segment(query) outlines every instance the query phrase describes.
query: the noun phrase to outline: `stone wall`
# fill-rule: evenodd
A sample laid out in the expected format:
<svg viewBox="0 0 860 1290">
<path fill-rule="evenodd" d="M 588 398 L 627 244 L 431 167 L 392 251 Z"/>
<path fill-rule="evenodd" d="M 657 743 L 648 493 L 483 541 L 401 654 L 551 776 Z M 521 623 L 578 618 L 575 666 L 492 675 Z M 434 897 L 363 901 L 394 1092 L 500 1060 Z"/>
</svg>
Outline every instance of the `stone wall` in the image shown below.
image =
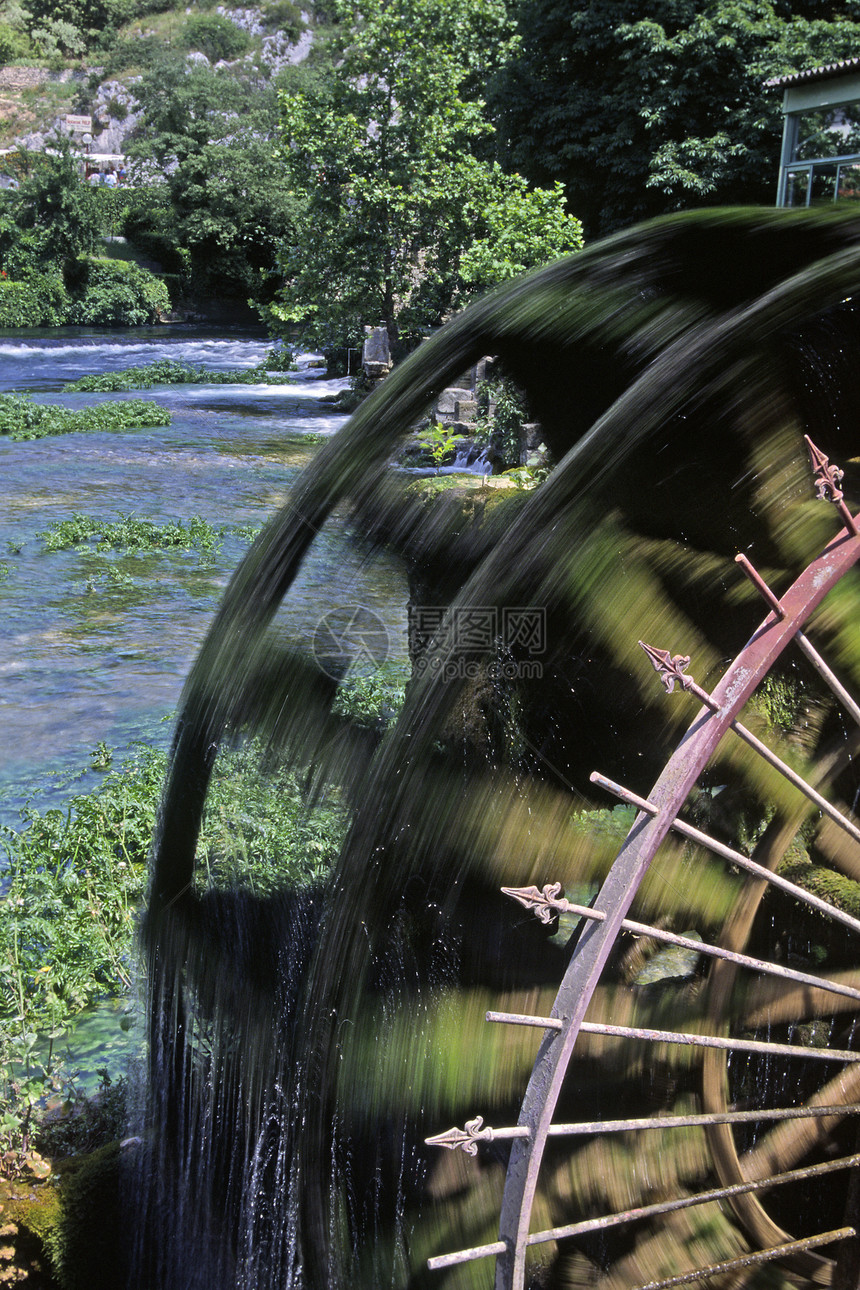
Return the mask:
<svg viewBox="0 0 860 1290">
<path fill-rule="evenodd" d="M 0 70 L 0 89 L 13 90 L 17 91 L 35 88 L 48 82 L 63 83 L 75 78 L 83 79 L 83 73 L 74 72 L 70 69 L 65 69 L 59 72 L 51 72 L 46 69 L 37 67 L 24 67 L 2 66 Z"/>
</svg>

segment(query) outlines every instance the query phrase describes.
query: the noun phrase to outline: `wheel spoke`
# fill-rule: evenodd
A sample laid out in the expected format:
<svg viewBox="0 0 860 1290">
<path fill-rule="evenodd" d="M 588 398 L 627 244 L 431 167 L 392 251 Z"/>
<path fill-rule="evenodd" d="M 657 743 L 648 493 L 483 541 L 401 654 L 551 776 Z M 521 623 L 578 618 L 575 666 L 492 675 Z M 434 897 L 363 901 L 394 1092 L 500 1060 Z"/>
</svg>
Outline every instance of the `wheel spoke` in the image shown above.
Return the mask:
<svg viewBox="0 0 860 1290">
<path fill-rule="evenodd" d="M 860 1154 L 836 1153 L 842 1122 L 860 1112 L 860 1052 L 854 1046 L 853 1024 L 837 1048 L 820 1044 L 860 1002 L 860 982 L 842 930 L 860 933 L 860 919 L 827 898 L 774 871 L 811 813 L 789 800 L 764 828 L 754 859 L 680 818 L 686 801 L 730 729 L 825 817 L 818 828 L 827 855 L 842 858 L 847 872 L 860 878 L 860 826 L 825 793 L 850 762 L 851 741 L 813 766 L 814 785 L 738 720 L 744 706 L 793 640 L 850 719 L 860 726 L 860 707 L 802 629 L 828 592 L 860 559 L 860 530 L 837 487 L 842 473 L 809 443 L 819 494 L 835 503 L 847 527 L 779 598 L 744 555 L 737 560 L 769 608 L 765 619 L 709 694 L 686 673 L 690 658 L 643 646 L 670 694 L 677 685 L 696 696 L 703 705 L 646 798 L 595 772 L 590 780 L 638 812 L 592 907 L 567 900 L 559 883 L 502 890 L 547 923 L 561 913 L 580 919 L 570 938 L 570 960 L 550 1015 L 489 1010 L 486 1020 L 543 1031 L 517 1125 L 495 1130 L 478 1117 L 427 1142 L 476 1154 L 480 1143 L 510 1142 L 499 1241 L 429 1260 L 435 1269 L 497 1254 L 495 1290 L 523 1290 L 526 1248 L 660 1219 L 663 1235 L 674 1229 L 681 1269 L 687 1231 L 677 1216 L 696 1207 L 728 1201 L 757 1250 L 639 1285 L 637 1290 L 662 1290 L 780 1260 L 817 1284 L 830 1284 L 833 1263 L 813 1251 L 856 1236 L 853 1225 L 791 1239 L 761 1206 L 793 1203 L 799 1188 L 860 1166 Z M 701 1070 L 702 1112 L 551 1123 L 579 1034 L 630 1043 L 664 1046 L 656 1061 L 675 1071 Z M 718 944 L 627 916 L 642 879 L 671 831 L 749 875 Z M 697 1004 L 693 969 L 665 974 L 679 982 L 674 995 L 688 1010 L 690 1029 L 618 1023 L 623 1019 L 661 1021 L 668 1011 L 656 998 L 602 985 L 604 971 L 622 973 L 641 950 L 618 949 L 621 932 L 710 959 L 707 991 Z M 529 1221 L 544 1150 L 549 1138 L 585 1142 L 565 1170 L 582 1172 L 595 1184 L 575 1193 L 594 1215 L 530 1233 Z M 776 929 L 764 935 L 765 954 L 745 952 L 760 901 L 770 892 L 789 897 L 815 925 L 816 946 L 803 952 L 807 963 L 829 963 L 820 973 L 784 961 Z M 644 1204 L 602 1180 L 602 1166 L 629 1158 L 643 1161 L 642 1176 L 671 1192 Z M 747 1107 L 763 1073 L 783 1066 L 788 1073 L 780 1099 L 797 1105 Z M 652 1131 L 681 1129 L 693 1134 L 679 1156 Z M 582 1073 L 605 1055 L 606 1045 L 582 1044 Z M 783 1041 L 806 1016 L 813 1019 L 808 1044 Z M 710 1254 L 738 1253 L 738 1230 L 710 1250 Z M 837 939 L 819 947 L 821 919 L 841 932 Z M 739 968 L 759 974 L 758 981 L 735 992 Z M 625 1266 L 625 1285 L 641 1281 L 633 1263 Z M 816 1074 L 827 1062 L 843 1067 L 833 1077 Z M 733 1134 L 737 1130 L 749 1148 L 740 1158 Z M 602 1136 L 615 1134 L 609 1158 Z"/>
</svg>

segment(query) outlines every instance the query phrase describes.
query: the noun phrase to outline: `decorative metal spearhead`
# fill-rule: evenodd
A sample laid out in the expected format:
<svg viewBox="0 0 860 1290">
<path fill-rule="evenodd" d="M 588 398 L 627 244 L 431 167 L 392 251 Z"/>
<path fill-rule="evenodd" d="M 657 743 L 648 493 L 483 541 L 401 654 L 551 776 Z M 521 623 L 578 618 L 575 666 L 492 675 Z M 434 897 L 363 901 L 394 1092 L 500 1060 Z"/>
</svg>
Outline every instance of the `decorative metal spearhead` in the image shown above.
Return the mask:
<svg viewBox="0 0 860 1290">
<path fill-rule="evenodd" d="M 647 655 L 658 674 L 667 692 L 672 693 L 677 682 L 683 690 L 693 694 L 712 711 L 717 711 L 720 705 L 691 677 L 684 674 L 691 661 L 690 656 L 671 655 L 669 651 L 655 648 L 640 640 L 638 643 Z"/>
<path fill-rule="evenodd" d="M 450 1150 L 461 1149 L 467 1154 L 476 1156 L 479 1141 L 491 1141 L 493 1137 L 493 1130 L 489 1127 L 483 1128 L 483 1119 L 481 1115 L 465 1123 L 465 1131 L 455 1127 L 443 1133 L 425 1139 L 426 1145 L 444 1147 Z"/>
<path fill-rule="evenodd" d="M 838 487 L 844 477 L 844 471 L 830 461 L 812 441 L 809 436 L 804 436 L 811 460 L 817 497 L 822 500 L 827 500 L 837 503 L 843 499 L 843 491 Z"/>
<path fill-rule="evenodd" d="M 645 652 L 658 674 L 667 692 L 671 694 L 677 681 L 684 689 L 691 689 L 692 679 L 683 675 L 691 660 L 690 656 L 676 655 L 672 656 L 669 651 L 655 648 L 640 640 L 639 645 Z"/>
<path fill-rule="evenodd" d="M 823 500 L 828 500 L 836 505 L 850 532 L 857 536 L 860 532 L 856 521 L 844 500 L 844 494 L 839 486 L 844 476 L 844 471 L 834 464 L 830 463 L 829 458 L 821 452 L 808 436 L 804 436 L 809 453 L 812 465 L 817 497 Z"/>
<path fill-rule="evenodd" d="M 542 890 L 535 886 L 516 888 L 501 887 L 502 892 L 515 900 L 528 910 L 533 911 L 540 920 L 546 924 L 550 922 L 555 913 L 567 911 L 569 903 L 564 897 L 559 898 L 563 885 L 559 882 L 544 885 Z"/>
</svg>

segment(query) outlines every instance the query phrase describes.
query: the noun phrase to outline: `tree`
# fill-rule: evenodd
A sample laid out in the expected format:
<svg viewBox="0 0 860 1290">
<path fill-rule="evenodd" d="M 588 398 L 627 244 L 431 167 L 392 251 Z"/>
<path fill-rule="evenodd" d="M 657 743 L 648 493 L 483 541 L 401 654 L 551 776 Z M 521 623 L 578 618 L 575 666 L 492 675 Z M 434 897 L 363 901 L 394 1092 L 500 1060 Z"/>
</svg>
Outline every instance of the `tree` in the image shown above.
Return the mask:
<svg viewBox="0 0 860 1290">
<path fill-rule="evenodd" d="M 273 312 L 282 322 L 301 323 L 312 340 L 329 347 L 354 343 L 363 323 L 385 323 L 392 339 L 411 340 L 457 305 L 474 285 L 485 287 L 582 244 L 579 222 L 566 214 L 560 189 L 534 198 L 521 178 L 509 175 L 482 156 L 492 132 L 477 94 L 488 72 L 473 25 L 482 22 L 484 39 L 494 23 L 503 37 L 504 10 L 469 0 L 361 0 L 358 6 L 338 2 L 339 25 L 335 30 L 327 74 L 309 77 L 282 93 L 283 166 L 302 205 L 295 224 L 295 236 L 281 257 L 287 283 Z M 511 257 L 463 259 L 474 243 L 497 234 L 506 214 L 529 228 Z M 537 216 L 542 212 L 550 216 L 549 236 L 543 237 Z"/>
<path fill-rule="evenodd" d="M 214 69 L 204 64 L 188 64 L 183 57 L 156 60 L 136 87 L 137 104 L 144 112 L 128 152 L 137 173 L 151 182 L 160 180 L 169 192 L 169 228 L 162 227 L 157 202 L 152 213 L 160 235 L 171 234 L 179 251 L 185 251 L 197 287 L 220 295 L 268 300 L 279 283 L 276 252 L 291 226 L 293 203 L 286 178 L 273 157 L 278 120 L 276 88 L 251 67 Z"/>
<path fill-rule="evenodd" d="M 68 141 L 58 135 L 52 142 L 52 151 L 44 154 L 26 154 L 23 167 L 27 172 L 18 191 L 12 194 L 17 226 L 26 234 L 25 241 L 32 268 L 41 271 L 51 268 L 67 273 L 79 256 L 92 250 L 102 231 L 96 193 L 81 182 L 80 160 L 72 151 Z M 27 266 L 14 264 L 15 269 L 24 270 Z"/>
<path fill-rule="evenodd" d="M 538 183 L 560 180 L 590 234 L 603 233 L 647 216 L 695 205 L 773 202 L 782 125 L 780 93 L 764 88 L 768 78 L 856 54 L 860 40 L 860 4 L 855 0 L 837 4 L 767 0 L 628 0 L 518 0 L 518 48 L 496 82 L 491 107 L 504 143 L 504 159 Z"/>
</svg>

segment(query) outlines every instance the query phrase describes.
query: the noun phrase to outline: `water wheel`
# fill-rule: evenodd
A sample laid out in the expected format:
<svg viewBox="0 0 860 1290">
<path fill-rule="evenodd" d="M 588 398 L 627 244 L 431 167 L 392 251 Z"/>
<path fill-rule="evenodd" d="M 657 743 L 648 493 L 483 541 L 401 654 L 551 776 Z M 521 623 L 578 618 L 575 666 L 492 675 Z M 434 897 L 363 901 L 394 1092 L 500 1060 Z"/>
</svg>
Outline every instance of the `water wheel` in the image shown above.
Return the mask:
<svg viewBox="0 0 860 1290">
<path fill-rule="evenodd" d="M 748 993 L 749 967 L 630 988 L 630 964 L 662 942 L 700 962 L 731 951 L 768 962 L 758 970 L 790 999 L 786 982 L 854 1004 L 860 993 L 792 960 L 795 945 L 766 947 L 775 906 L 766 894 L 755 918 L 742 874 L 752 849 L 758 882 L 815 824 L 785 799 L 799 790 L 729 730 L 739 711 L 856 556 L 853 529 L 801 576 L 709 697 L 668 659 L 698 716 L 652 791 L 647 786 L 687 719 L 665 713 L 636 635 L 694 652 L 702 680 L 748 631 L 760 610 L 723 595 L 739 544 L 778 588 L 826 542 L 800 495 L 800 426 L 848 457 L 856 398 L 856 309 L 841 303 L 860 294 L 860 225 L 836 213 L 693 212 L 619 235 L 467 309 L 390 376 L 318 454 L 235 573 L 185 687 L 156 840 L 143 942 L 149 961 L 151 1167 L 146 1176 L 140 1286 L 232 1288 L 253 1285 L 325 1287 L 427 1285 L 426 1254 L 487 1241 L 474 1255 L 499 1255 L 499 1284 L 524 1285 L 526 1250 L 557 1249 L 552 1285 L 634 1285 L 800 1241 L 801 1279 L 826 1274 L 816 1241 L 771 1199 L 745 1201 L 747 1139 L 795 1101 L 825 1130 L 824 1154 L 838 1147 L 850 1094 L 827 1116 L 813 1104 L 828 1080 L 738 1111 L 770 1061 L 793 1073 L 801 1060 L 832 1074 L 853 1061 L 850 1014 L 812 1006 L 809 1035 L 766 1035 L 765 1001 Z M 377 743 L 337 715 L 335 680 L 285 634 L 279 613 L 324 525 L 349 499 L 363 534 L 392 543 L 422 571 L 435 566 L 438 594 L 414 602 L 446 610 L 396 721 Z M 310 797 L 332 786 L 349 804 L 352 824 L 309 912 L 288 886 L 268 897 L 205 889 L 196 849 L 220 747 L 252 735 L 277 766 L 297 769 Z M 436 394 L 487 353 L 519 384 L 558 464 L 506 517 L 483 506 L 431 510 L 387 469 L 393 452 Z M 535 889 L 538 907 L 563 938 L 521 966 L 505 932 L 532 946 L 541 929 L 497 888 L 567 878 L 593 838 L 577 831 L 569 788 L 595 764 L 626 781 L 629 730 L 639 739 L 645 709 L 658 736 L 642 736 L 651 768 L 633 782 L 647 797 L 594 908 L 588 892 Z M 547 614 L 544 689 L 503 691 L 465 756 L 461 664 L 474 665 L 456 625 L 475 608 L 537 607 Z M 484 1103 L 512 1124 L 535 1049 L 544 1033 L 519 1125 L 494 1135 L 513 1139 L 500 1240 L 495 1241 L 500 1158 L 471 1184 L 426 1178 L 418 1137 Z M 739 913 L 667 924 L 645 900 L 699 776 L 698 836 L 674 845 L 672 881 L 700 884 L 711 837 L 722 841 L 720 886 L 735 887 Z M 847 369 L 811 384 L 794 336 L 802 328 L 833 331 L 824 352 Z M 839 756 L 820 748 L 805 773 L 825 797 L 851 797 Z M 774 811 L 752 813 L 746 842 L 732 835 L 746 810 L 733 773 Z M 577 1265 L 583 1242 L 617 1235 L 612 1251 Z M 488 992 L 499 1008 L 531 1014 L 484 1026 Z M 612 830 L 588 877 L 597 876 L 627 827 Z M 551 1224 L 533 1201 L 548 1185 L 558 1193 Z M 443 1082 L 438 1054 L 458 1041 L 458 1059 Z M 725 1199 L 691 1203 L 697 1176 Z M 854 936 L 832 899 L 816 912 Z M 584 1067 L 590 1079 L 588 1117 L 568 1109 L 581 1097 Z M 838 638 L 851 620 L 844 603 L 824 634 Z M 489 1130 L 453 1134 L 483 1154 Z M 795 907 L 802 883 L 767 884 Z M 753 1232 L 765 1219 L 791 1235 L 787 1242 Z M 701 1241 L 710 1222 L 709 1257 L 678 1246 Z M 638 929 L 626 916 L 642 875 Z M 630 1095 L 637 1068 L 648 1097 Z M 613 1217 L 637 1207 L 638 1227 Z M 828 1023 L 826 1060 L 814 1055 Z M 839 943 L 834 968 L 851 972 Z M 643 1223 L 662 1223 L 649 1246 Z M 550 997 L 570 961 L 554 1010 Z M 487 1047 L 476 1054 L 475 1021 Z"/>
<path fill-rule="evenodd" d="M 516 1127 L 493 1129 L 477 1118 L 427 1142 L 475 1154 L 483 1142 L 511 1139 L 498 1242 L 430 1259 L 435 1270 L 495 1255 L 497 1290 L 519 1290 L 528 1282 L 527 1252 L 554 1242 L 568 1273 L 551 1284 L 641 1287 L 648 1290 L 715 1279 L 718 1285 L 858 1285 L 860 1214 L 855 1114 L 860 1110 L 860 1043 L 855 1032 L 860 986 L 857 970 L 860 924 L 844 894 L 860 874 L 860 829 L 844 798 L 857 790 L 847 771 L 857 753 L 860 708 L 809 639 L 829 596 L 860 560 L 860 531 L 839 490 L 841 473 L 808 441 L 819 496 L 836 504 L 846 526 L 779 596 L 742 555 L 737 560 L 767 604 L 767 615 L 709 693 L 692 678 L 690 658 L 641 642 L 669 694 L 677 689 L 697 703 L 692 722 L 646 798 L 594 773 L 592 782 L 635 809 L 635 819 L 598 894 L 589 907 L 567 898 L 559 882 L 503 890 L 543 921 L 577 918 L 564 977 L 549 1016 L 488 1012 L 492 1024 L 535 1028 L 541 1040 Z M 691 883 L 712 863 L 738 873 L 738 894 L 720 935 L 707 944 L 697 935 L 635 921 L 628 916 L 644 877 L 660 863 L 660 848 L 671 835 L 685 839 Z M 813 759 L 760 740 L 741 720 L 742 710 L 792 651 L 799 651 L 833 701 Z M 692 955 L 701 966 L 662 1006 L 663 1025 L 636 1025 L 635 988 L 619 986 L 619 968 L 634 939 L 642 946 Z M 731 809 L 731 787 L 708 773 L 726 741 L 740 740 L 765 779 L 774 775 L 792 787 L 787 799 L 742 840 L 732 836 L 744 812 Z M 577 1102 L 577 1080 L 585 1087 L 597 1045 L 606 1069 L 623 1069 L 638 1087 L 610 1095 L 600 1117 L 559 1124 L 559 1109 Z M 531 1231 L 536 1195 L 563 1170 L 579 1173 L 581 1213 L 544 1231 Z M 687 1098 L 676 1097 L 677 1079 L 655 1115 L 648 1093 L 663 1072 L 675 1070 L 681 1053 Z M 707 1147 L 707 1173 L 679 1165 L 692 1136 Z M 577 1271 L 579 1252 L 590 1244 L 591 1273 Z M 613 1259 L 604 1258 L 594 1244 L 612 1238 Z M 703 802 L 711 807 L 708 832 L 700 827 Z M 575 1144 L 583 1144 L 573 1165 L 563 1163 Z M 600 1211 L 598 1201 L 614 1198 L 618 1208 Z"/>
</svg>

